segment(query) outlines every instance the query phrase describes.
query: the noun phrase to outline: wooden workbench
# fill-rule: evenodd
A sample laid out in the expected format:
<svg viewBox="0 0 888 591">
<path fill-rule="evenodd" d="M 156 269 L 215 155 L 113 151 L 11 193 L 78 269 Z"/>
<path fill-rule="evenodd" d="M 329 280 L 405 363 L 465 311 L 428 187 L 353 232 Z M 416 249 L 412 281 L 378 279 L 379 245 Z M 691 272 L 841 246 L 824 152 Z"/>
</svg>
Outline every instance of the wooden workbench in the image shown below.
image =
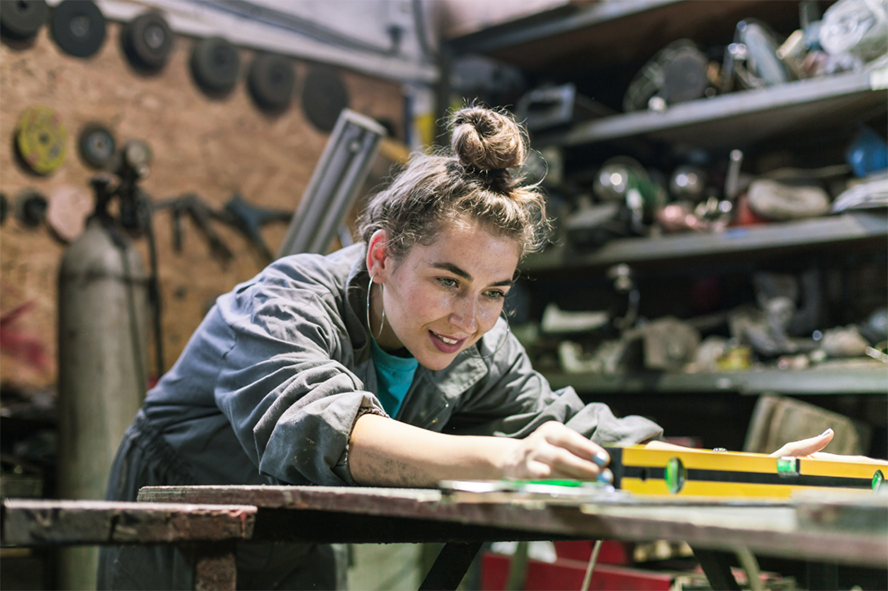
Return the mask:
<svg viewBox="0 0 888 591">
<path fill-rule="evenodd" d="M 483 541 L 577 539 L 656 540 L 685 541 L 695 548 L 734 551 L 741 547 L 757 554 L 795 559 L 888 568 L 888 494 L 833 495 L 823 490 L 791 500 L 728 500 L 633 497 L 620 492 L 583 499 L 534 495 L 509 497 L 464 493 L 449 495 L 437 490 L 279 486 L 196 486 L 188 487 L 144 487 L 138 501 L 251 505 L 258 507 L 251 542 L 360 543 L 449 542 L 422 588 L 455 588 Z"/>
</svg>

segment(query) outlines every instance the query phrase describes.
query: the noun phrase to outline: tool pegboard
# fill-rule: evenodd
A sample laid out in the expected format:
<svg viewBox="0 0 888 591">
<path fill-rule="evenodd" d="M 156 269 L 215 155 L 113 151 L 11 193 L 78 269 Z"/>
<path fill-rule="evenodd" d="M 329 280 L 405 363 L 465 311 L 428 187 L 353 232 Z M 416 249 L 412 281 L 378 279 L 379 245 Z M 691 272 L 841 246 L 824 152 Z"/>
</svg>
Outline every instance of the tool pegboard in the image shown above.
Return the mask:
<svg viewBox="0 0 888 591">
<path fill-rule="evenodd" d="M 28 190 L 47 197 L 49 211 L 83 216 L 83 191 L 90 193 L 89 180 L 98 172 L 95 163 L 85 162 L 78 143 L 81 132 L 89 126 L 106 130 L 120 151 L 130 140 L 141 140 L 151 148 L 150 174 L 139 185 L 157 202 L 195 193 L 211 209 L 222 212 L 236 194 L 258 208 L 294 211 L 329 136 L 307 120 L 299 102 L 311 64 L 292 58 L 295 83 L 291 105 L 273 112 L 258 108 L 247 81 L 248 67 L 255 57 L 254 51 L 238 47 L 243 67 L 232 91 L 221 97 L 210 97 L 195 84 L 188 64 L 197 39 L 177 35 L 163 66 L 148 72 L 132 65 L 120 36 L 127 23 L 107 21 L 105 42 L 91 55 L 81 58 L 62 51 L 45 25 L 28 44 L 4 37 L 0 47 L 0 191 L 6 196 L 9 210 L 0 227 L 0 316 L 3 320 L 4 346 L 0 354 L 0 383 L 28 388 L 53 386 L 56 379 L 57 273 L 62 254 L 76 222 L 54 230 L 49 226 L 55 215 L 36 225 L 24 223 L 13 211 L 18 197 Z M 175 248 L 172 209 L 159 209 L 153 216 L 159 260 L 159 279 L 163 304 L 164 366 L 169 369 L 214 298 L 253 276 L 267 263 L 259 248 L 231 224 L 209 221 L 233 257 L 220 257 L 191 217 L 181 218 L 179 251 Z M 16 127 L 23 112 L 36 105 L 52 111 L 65 130 L 66 158 L 56 167 L 40 175 L 23 164 L 15 146 Z M 377 119 L 399 122 L 403 117 L 402 89 L 399 84 L 339 69 L 350 100 L 349 108 Z M 286 233 L 287 223 L 270 223 L 262 227 L 262 238 L 273 253 Z M 147 263 L 146 240 L 137 237 L 133 240 Z"/>
</svg>

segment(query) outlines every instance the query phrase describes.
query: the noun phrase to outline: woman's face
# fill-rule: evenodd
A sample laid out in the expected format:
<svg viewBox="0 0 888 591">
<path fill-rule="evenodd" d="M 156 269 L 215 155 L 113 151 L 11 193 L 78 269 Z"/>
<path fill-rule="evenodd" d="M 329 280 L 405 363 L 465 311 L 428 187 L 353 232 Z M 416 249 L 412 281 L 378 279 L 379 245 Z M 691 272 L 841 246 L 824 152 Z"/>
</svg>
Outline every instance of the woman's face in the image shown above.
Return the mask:
<svg viewBox="0 0 888 591">
<path fill-rule="evenodd" d="M 494 236 L 475 224 L 456 224 L 441 231 L 429 246 L 414 245 L 406 257 L 398 261 L 386 255 L 384 247 L 385 231 L 378 231 L 371 240 L 368 250 L 368 269 L 377 282 L 383 284 L 382 301 L 385 311 L 385 323 L 382 334 L 377 341 L 383 349 L 391 352 L 404 347 L 425 367 L 434 370 L 446 368 L 459 352 L 471 346 L 494 326 L 501 312 L 505 295 L 511 287 L 519 258 L 519 244 L 512 239 Z M 372 300 L 373 329 L 378 331 L 382 310 L 379 301 L 379 288 L 374 288 Z"/>
</svg>

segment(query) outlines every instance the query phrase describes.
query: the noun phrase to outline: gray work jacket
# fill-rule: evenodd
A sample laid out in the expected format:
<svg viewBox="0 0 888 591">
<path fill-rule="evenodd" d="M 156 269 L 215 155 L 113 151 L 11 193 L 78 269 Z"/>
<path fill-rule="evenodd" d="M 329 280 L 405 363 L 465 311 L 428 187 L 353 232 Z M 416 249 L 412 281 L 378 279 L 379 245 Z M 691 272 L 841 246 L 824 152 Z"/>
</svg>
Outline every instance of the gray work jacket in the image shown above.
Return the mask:
<svg viewBox="0 0 888 591">
<path fill-rule="evenodd" d="M 366 323 L 366 291 L 369 277 L 362 263 L 364 247 L 359 244 L 326 256 L 303 254 L 284 257 L 219 299 L 190 340 L 176 364 L 147 395 L 143 414 L 192 471 L 196 481 L 205 484 L 281 484 L 354 485 L 348 466 L 348 442 L 352 427 L 363 408 L 386 414 L 376 396 L 377 382 L 369 345 Z M 420 366 L 395 419 L 422 428 L 445 433 L 524 437 L 547 420 L 561 421 L 600 444 L 631 444 L 660 436 L 661 427 L 639 416 L 616 418 L 605 404 L 584 404 L 571 387 L 554 393 L 545 379 L 532 368 L 524 349 L 501 320 L 471 351 L 460 353 L 448 368 L 436 372 Z M 471 355 L 491 355 L 506 335 L 505 345 L 493 356 L 482 360 Z"/>
</svg>

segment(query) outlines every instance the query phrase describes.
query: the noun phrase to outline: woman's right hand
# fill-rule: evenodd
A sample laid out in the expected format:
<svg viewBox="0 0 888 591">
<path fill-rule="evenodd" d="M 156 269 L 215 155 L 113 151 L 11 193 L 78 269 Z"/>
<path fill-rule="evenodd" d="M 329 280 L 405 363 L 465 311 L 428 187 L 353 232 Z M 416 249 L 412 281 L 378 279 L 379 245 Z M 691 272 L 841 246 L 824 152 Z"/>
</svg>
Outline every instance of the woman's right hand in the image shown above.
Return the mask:
<svg viewBox="0 0 888 591">
<path fill-rule="evenodd" d="M 598 480 L 609 484 L 614 479 L 611 471 L 605 467 L 611 460 L 604 449 L 579 433 L 554 420 L 543 424 L 527 437 L 520 440 L 513 440 L 514 444 L 506 453 L 503 469 L 505 477 L 519 479 L 563 479 Z"/>
</svg>

